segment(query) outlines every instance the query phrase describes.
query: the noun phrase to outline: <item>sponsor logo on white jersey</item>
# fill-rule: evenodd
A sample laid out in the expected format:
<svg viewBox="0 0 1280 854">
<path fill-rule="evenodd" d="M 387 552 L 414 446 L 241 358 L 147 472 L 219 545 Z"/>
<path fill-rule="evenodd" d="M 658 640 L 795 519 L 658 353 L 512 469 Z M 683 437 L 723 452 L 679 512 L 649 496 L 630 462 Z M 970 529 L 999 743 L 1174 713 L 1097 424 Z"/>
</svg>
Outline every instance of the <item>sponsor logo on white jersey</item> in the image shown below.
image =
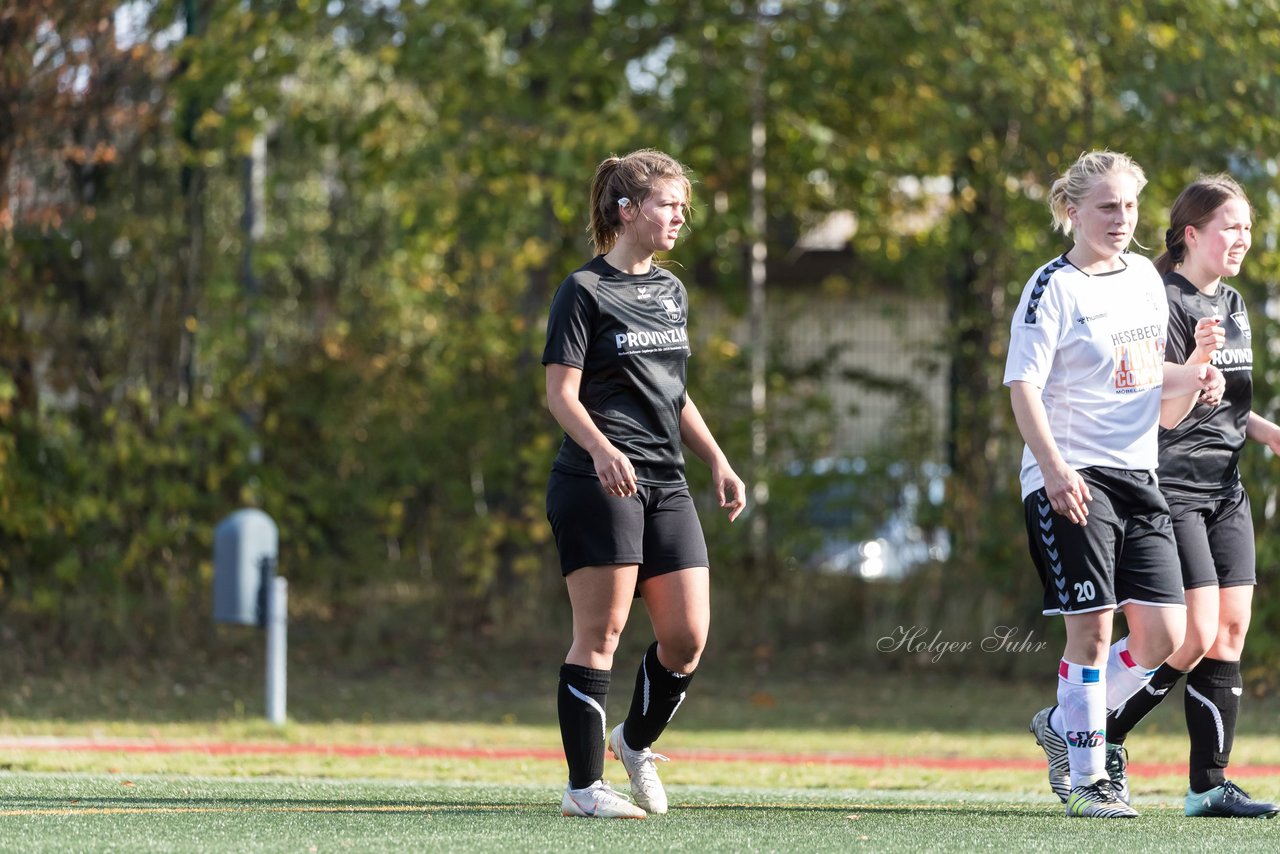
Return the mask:
<svg viewBox="0 0 1280 854">
<path fill-rule="evenodd" d="M 1163 356 L 1166 343 L 1158 326 L 1149 326 L 1112 334 L 1115 364 L 1114 387 L 1117 394 L 1133 393 L 1158 386 L 1163 379 Z"/>
</svg>

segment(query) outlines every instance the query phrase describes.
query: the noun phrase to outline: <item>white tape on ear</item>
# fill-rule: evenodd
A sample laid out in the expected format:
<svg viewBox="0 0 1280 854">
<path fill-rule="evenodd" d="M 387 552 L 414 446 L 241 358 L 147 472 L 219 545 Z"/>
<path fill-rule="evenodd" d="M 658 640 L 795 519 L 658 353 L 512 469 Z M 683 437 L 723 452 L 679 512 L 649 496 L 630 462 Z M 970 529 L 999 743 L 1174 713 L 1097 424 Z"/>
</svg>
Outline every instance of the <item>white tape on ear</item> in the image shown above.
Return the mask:
<svg viewBox="0 0 1280 854">
<path fill-rule="evenodd" d="M 622 208 L 626 208 L 630 205 L 631 201 L 628 197 L 621 197 L 618 201 L 618 205 Z"/>
</svg>

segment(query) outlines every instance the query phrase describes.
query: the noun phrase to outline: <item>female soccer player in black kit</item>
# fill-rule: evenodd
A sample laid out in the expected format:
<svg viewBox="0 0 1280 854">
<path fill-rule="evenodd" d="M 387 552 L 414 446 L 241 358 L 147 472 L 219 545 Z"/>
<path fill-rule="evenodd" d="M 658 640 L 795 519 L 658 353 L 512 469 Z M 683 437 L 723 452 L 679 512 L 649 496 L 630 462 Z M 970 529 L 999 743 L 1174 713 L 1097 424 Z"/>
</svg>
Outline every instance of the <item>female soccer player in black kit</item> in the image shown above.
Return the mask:
<svg viewBox="0 0 1280 854">
<path fill-rule="evenodd" d="M 667 799 L 654 765 L 665 758 L 650 749 L 682 703 L 706 642 L 710 617 L 708 552 L 685 476 L 682 443 L 709 465 L 719 500 L 732 522 L 745 508 L 745 487 L 720 449 L 686 389 L 688 301 L 682 282 L 654 261 L 655 253 L 673 249 L 686 216 L 691 186 L 683 166 L 661 151 L 642 150 L 601 162 L 592 181 L 590 232 L 597 255 L 563 281 L 552 302 L 544 354 L 548 406 L 565 433 L 547 488 L 547 514 L 553 530 L 573 612 L 573 642 L 560 672 L 557 708 L 570 779 L 561 803 L 565 817 L 639 818 L 667 812 Z M 610 733 L 605 726 L 605 708 L 614 653 L 636 594 L 644 600 L 657 639 L 642 656 L 629 713 Z M 613 791 L 602 779 L 606 733 L 609 747 L 628 773 L 635 805 Z"/>
<path fill-rule="evenodd" d="M 1123 745 L 1129 732 L 1186 675 L 1185 712 L 1190 741 L 1190 784 L 1184 807 L 1187 816 L 1273 817 L 1278 810 L 1275 804 L 1253 800 L 1226 776 L 1243 686 L 1240 663 L 1256 580 L 1254 533 L 1249 502 L 1236 465 L 1247 438 L 1258 441 L 1280 454 L 1280 427 L 1252 411 L 1252 364 L 1251 331 L 1245 304 L 1239 292 L 1221 280 L 1238 274 L 1251 242 L 1251 207 L 1239 184 L 1225 175 L 1202 177 L 1185 188 L 1173 205 L 1165 252 L 1154 262 L 1164 281 L 1170 312 L 1166 360 L 1177 364 L 1215 364 L 1226 377 L 1226 390 L 1220 407 L 1201 405 L 1194 396 L 1162 401 L 1158 480 L 1170 507 L 1181 565 L 1188 616 L 1185 642 L 1156 672 L 1149 684 L 1108 716 L 1107 737 L 1111 745 Z M 1108 769 L 1122 786 L 1125 762 Z"/>
</svg>

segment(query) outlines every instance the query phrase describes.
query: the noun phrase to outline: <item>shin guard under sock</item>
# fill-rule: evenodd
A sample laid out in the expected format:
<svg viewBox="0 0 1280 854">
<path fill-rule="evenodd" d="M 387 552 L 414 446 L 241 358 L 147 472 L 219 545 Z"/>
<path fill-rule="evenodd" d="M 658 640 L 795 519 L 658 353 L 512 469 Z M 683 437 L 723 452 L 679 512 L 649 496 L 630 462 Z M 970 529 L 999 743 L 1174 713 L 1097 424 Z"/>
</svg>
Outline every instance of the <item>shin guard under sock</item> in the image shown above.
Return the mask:
<svg viewBox="0 0 1280 854">
<path fill-rule="evenodd" d="M 1223 784 L 1232 748 L 1243 686 L 1239 661 L 1224 661 L 1205 658 L 1188 674 L 1185 697 L 1185 710 L 1190 743 L 1190 785 L 1192 792 L 1201 793 Z"/>
<path fill-rule="evenodd" d="M 1058 699 L 1067 744 L 1072 786 L 1086 785 L 1106 777 L 1105 760 L 1106 691 L 1103 671 L 1099 668 L 1073 664 L 1062 659 L 1059 670 Z"/>
<path fill-rule="evenodd" d="M 558 693 L 558 716 L 569 775 L 569 786 L 575 789 L 585 788 L 603 777 L 606 731 L 605 708 L 610 681 L 610 671 L 593 669 L 564 663 L 560 670 Z"/>
<path fill-rule="evenodd" d="M 658 644 L 654 642 L 643 656 L 637 675 L 635 690 L 628 715 L 624 723 L 623 736 L 627 746 L 635 751 L 650 747 L 656 741 L 672 718 L 685 697 L 687 688 L 695 674 L 678 674 L 667 670 L 659 661 L 657 655 Z"/>
</svg>

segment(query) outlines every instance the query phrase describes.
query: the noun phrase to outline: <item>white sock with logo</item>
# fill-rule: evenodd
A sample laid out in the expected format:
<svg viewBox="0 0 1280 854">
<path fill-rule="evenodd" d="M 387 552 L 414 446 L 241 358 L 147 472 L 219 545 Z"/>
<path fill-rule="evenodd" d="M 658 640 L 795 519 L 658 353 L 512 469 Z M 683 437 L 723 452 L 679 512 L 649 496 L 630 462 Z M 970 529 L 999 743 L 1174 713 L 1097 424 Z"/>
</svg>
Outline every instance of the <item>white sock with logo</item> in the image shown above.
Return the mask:
<svg viewBox="0 0 1280 854">
<path fill-rule="evenodd" d="M 1067 744 L 1072 787 L 1087 785 L 1107 777 L 1105 766 L 1106 688 L 1105 675 L 1100 668 L 1070 663 L 1064 659 L 1060 662 L 1057 694 L 1065 740 Z"/>
</svg>

